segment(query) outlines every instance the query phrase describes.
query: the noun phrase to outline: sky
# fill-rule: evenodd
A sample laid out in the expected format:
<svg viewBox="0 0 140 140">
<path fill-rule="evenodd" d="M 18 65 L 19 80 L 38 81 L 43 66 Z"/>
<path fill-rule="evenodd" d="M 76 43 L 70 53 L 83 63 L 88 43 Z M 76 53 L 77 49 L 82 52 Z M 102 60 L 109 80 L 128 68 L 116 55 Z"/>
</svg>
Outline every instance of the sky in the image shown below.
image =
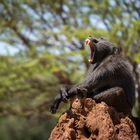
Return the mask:
<svg viewBox="0 0 140 140">
<path fill-rule="evenodd" d="M 11 55 L 13 55 L 18 52 L 19 52 L 19 49 L 14 47 L 15 46 L 11 46 L 5 43 L 1 42 L 0 43 L 0 55 L 8 55 L 6 54 Z"/>
</svg>

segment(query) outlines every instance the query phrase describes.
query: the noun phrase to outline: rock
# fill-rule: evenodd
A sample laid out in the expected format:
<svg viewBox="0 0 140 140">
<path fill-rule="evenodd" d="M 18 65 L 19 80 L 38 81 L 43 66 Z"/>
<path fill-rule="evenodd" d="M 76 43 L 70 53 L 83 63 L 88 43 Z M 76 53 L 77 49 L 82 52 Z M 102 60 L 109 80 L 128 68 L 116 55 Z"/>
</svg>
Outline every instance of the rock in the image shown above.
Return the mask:
<svg viewBox="0 0 140 140">
<path fill-rule="evenodd" d="M 137 134 L 136 131 L 135 125 L 133 123 L 130 118 L 122 113 L 118 113 L 113 107 L 110 107 L 106 104 L 104 102 L 98 103 L 91 99 L 90 98 L 82 99 L 75 98 L 72 103 L 70 109 L 61 115 L 58 122 L 52 131 L 49 140 L 137 140 L 139 139 Z"/>
</svg>

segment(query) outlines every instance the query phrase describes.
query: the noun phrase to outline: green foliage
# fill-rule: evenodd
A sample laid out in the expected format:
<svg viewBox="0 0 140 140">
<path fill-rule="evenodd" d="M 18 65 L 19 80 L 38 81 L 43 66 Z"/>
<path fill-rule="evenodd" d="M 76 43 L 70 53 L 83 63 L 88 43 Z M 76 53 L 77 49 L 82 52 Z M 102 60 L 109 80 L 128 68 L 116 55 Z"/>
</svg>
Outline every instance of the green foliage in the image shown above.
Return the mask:
<svg viewBox="0 0 140 140">
<path fill-rule="evenodd" d="M 4 139 L 9 140 L 12 136 L 12 139 L 30 139 L 37 138 L 46 139 L 50 135 L 50 131 L 54 125 L 54 119 L 51 119 L 52 116 L 49 111 L 50 102 L 54 97 L 58 91 L 59 88 L 62 81 L 66 82 L 69 81 L 78 82 L 83 74 L 83 71 L 79 72 L 75 72 L 75 76 L 71 77 L 73 71 L 78 68 L 79 70 L 81 69 L 73 65 L 73 64 L 67 60 L 63 60 L 60 56 L 53 56 L 47 52 L 44 53 L 37 57 L 38 58 L 33 58 L 27 55 L 23 57 L 23 56 L 18 57 L 16 56 L 1 56 L 0 73 L 1 78 L 0 79 L 0 126 L 1 124 L 0 131 L 0 139 Z M 55 116 L 57 117 L 61 114 L 57 114 Z M 70 67 L 66 67 L 67 64 Z M 63 112 L 60 109 L 59 112 Z"/>
</svg>

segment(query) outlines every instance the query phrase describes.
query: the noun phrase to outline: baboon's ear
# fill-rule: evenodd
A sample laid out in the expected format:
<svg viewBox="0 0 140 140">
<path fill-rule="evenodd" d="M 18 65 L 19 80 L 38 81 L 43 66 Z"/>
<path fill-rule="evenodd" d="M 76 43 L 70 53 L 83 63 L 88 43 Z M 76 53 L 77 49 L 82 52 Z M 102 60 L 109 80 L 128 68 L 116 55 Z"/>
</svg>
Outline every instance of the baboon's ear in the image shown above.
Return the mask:
<svg viewBox="0 0 140 140">
<path fill-rule="evenodd" d="M 117 47 L 113 47 L 113 54 L 120 54 L 122 50 L 122 49 Z"/>
</svg>

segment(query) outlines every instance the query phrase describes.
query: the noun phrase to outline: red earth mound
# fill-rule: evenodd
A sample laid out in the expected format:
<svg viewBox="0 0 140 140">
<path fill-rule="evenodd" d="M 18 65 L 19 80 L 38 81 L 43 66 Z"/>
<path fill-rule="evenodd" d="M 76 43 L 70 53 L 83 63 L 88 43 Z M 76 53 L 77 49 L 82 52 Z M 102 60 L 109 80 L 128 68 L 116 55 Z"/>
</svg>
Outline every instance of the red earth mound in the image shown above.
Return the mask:
<svg viewBox="0 0 140 140">
<path fill-rule="evenodd" d="M 99 103 L 97 103 L 93 100 L 89 98 L 83 99 L 81 99 L 75 98 L 72 103 L 70 109 L 61 115 L 58 122 L 52 131 L 49 140 L 137 140 L 139 139 L 137 134 L 136 131 L 135 125 L 133 123 L 130 118 L 122 113 L 118 113 L 113 107 L 110 107 L 103 102 Z"/>
</svg>

